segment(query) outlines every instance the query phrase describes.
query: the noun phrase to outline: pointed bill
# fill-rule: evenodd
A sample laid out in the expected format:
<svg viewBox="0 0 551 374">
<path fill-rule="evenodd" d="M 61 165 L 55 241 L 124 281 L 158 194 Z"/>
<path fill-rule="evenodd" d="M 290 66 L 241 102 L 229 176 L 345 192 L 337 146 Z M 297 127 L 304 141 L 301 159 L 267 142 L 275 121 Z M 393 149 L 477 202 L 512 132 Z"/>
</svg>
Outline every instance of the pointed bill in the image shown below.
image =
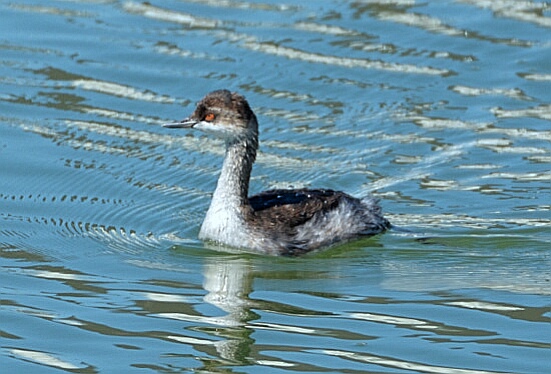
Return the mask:
<svg viewBox="0 0 551 374">
<path fill-rule="evenodd" d="M 189 118 L 186 118 L 181 121 L 177 122 L 163 124 L 162 126 L 168 128 L 192 128 L 196 123 L 197 125 L 197 121 Z"/>
</svg>

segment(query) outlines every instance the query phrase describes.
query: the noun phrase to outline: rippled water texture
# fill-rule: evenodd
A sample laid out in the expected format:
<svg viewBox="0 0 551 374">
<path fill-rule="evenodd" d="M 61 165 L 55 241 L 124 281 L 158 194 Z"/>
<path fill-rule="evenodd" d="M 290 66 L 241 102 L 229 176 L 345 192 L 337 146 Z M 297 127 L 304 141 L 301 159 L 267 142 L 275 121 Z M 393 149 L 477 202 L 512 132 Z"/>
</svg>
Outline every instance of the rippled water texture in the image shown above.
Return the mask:
<svg viewBox="0 0 551 374">
<path fill-rule="evenodd" d="M 550 184 L 551 180 L 551 7 L 540 1 L 495 0 L 419 1 L 208 1 L 0 1 L 0 366 L 5 373 L 231 372 L 248 373 L 322 372 L 545 373 L 551 366 Z M 274 187 L 309 186 L 344 190 L 356 196 L 374 193 L 397 230 L 296 260 L 225 252 L 196 240 L 224 155 L 220 143 L 197 132 L 162 129 L 161 123 L 185 118 L 204 94 L 220 87 L 240 92 L 248 98 L 261 123 L 261 148 L 251 184 L 251 193 Z"/>
</svg>

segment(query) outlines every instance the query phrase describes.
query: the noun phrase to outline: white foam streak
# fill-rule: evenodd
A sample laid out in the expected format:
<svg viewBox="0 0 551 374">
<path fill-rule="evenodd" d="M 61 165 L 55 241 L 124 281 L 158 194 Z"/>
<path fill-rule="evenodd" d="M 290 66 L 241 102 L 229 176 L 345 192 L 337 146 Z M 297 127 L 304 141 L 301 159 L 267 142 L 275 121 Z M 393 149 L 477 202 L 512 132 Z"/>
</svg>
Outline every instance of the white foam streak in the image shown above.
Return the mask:
<svg viewBox="0 0 551 374">
<path fill-rule="evenodd" d="M 76 88 L 79 88 L 90 91 L 94 91 L 110 95 L 122 97 L 135 100 L 139 100 L 151 102 L 168 103 L 173 103 L 175 99 L 164 96 L 160 96 L 150 92 L 143 92 L 131 87 L 109 82 L 86 79 L 79 79 L 72 81 L 72 85 Z"/>
<path fill-rule="evenodd" d="M 55 367 L 66 370 L 70 370 L 81 369 L 86 366 L 78 366 L 66 361 L 59 359 L 48 353 L 43 352 L 20 349 L 13 348 L 8 350 L 13 355 L 22 359 L 45 365 Z"/>
<path fill-rule="evenodd" d="M 320 352 L 329 355 L 351 359 L 355 361 L 365 362 L 373 364 L 407 370 L 413 370 L 418 372 L 429 373 L 456 374 L 494 374 L 498 372 L 481 371 L 479 370 L 459 369 L 450 367 L 428 365 L 412 362 L 403 361 L 385 357 L 347 351 L 337 350 L 324 350 Z"/>
</svg>

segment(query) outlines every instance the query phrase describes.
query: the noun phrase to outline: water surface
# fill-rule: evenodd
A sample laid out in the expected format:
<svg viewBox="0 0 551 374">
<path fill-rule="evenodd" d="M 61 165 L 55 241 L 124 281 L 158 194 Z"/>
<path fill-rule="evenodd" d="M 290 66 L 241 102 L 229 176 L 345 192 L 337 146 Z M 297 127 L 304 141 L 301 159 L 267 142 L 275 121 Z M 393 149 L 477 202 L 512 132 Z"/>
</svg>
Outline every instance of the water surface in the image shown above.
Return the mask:
<svg viewBox="0 0 551 374">
<path fill-rule="evenodd" d="M 551 80 L 550 5 L 537 1 L 257 1 L 30 1 L 0 2 L 0 57 L 0 365 L 10 372 L 225 372 L 254 373 L 315 372 L 544 373 L 551 366 L 550 283 Z M 220 143 L 199 133 L 163 129 L 161 123 L 185 118 L 205 93 L 222 87 L 244 94 L 259 117 L 261 148 L 251 184 L 252 193 L 275 187 L 324 187 L 377 196 L 396 230 L 296 260 L 222 251 L 196 239 L 217 178 L 223 153 Z"/>
</svg>

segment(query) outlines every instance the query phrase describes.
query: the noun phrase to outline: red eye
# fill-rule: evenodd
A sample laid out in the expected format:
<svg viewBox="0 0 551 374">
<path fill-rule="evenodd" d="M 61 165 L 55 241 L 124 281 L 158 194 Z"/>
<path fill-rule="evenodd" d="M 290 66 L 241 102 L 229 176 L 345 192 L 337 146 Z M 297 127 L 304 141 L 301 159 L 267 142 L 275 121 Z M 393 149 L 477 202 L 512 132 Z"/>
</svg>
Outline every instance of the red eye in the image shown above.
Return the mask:
<svg viewBox="0 0 551 374">
<path fill-rule="evenodd" d="M 204 120 L 210 122 L 214 120 L 215 119 L 215 115 L 213 113 L 209 113 L 205 115 Z"/>
</svg>

